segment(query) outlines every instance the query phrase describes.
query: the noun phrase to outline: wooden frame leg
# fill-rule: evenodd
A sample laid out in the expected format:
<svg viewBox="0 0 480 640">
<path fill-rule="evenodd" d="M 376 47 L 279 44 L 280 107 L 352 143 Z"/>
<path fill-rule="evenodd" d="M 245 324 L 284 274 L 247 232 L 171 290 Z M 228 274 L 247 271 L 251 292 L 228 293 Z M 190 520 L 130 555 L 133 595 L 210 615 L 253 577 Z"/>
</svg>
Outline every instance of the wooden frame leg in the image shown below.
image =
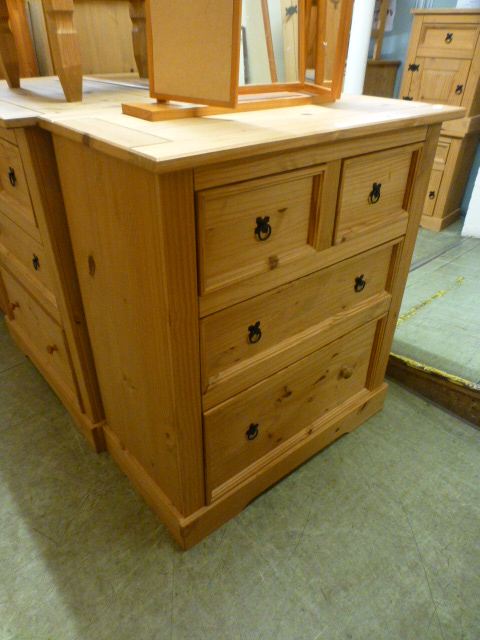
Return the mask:
<svg viewBox="0 0 480 640">
<path fill-rule="evenodd" d="M 0 0 L 0 68 L 10 88 L 18 88 L 20 85 L 20 78 L 19 63 L 16 46 L 13 34 L 10 27 L 9 20 L 9 13 L 6 0 Z"/>
<path fill-rule="evenodd" d="M 73 0 L 43 0 L 43 5 L 46 26 L 53 63 L 55 71 L 59 78 L 67 101 L 74 102 L 82 100 L 82 71 L 81 56 L 77 32 L 73 24 L 73 15 L 74 9 Z"/>
<path fill-rule="evenodd" d="M 144 0 L 130 0 L 129 7 L 130 13 L 130 17 L 132 21 L 132 37 L 135 61 L 136 61 L 139 76 L 143 78 L 148 78 L 148 58 L 147 51 L 146 28 L 146 17 L 145 4 Z"/>
</svg>

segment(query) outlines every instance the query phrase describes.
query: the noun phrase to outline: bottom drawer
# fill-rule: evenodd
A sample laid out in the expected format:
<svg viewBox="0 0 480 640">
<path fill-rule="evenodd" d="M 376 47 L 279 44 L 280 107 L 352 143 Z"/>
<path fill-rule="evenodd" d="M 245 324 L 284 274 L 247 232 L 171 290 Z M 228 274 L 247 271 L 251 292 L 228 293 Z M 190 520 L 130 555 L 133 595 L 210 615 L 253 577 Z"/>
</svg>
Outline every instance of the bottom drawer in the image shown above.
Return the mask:
<svg viewBox="0 0 480 640">
<path fill-rule="evenodd" d="M 25 341 L 35 352 L 36 357 L 40 359 L 46 368 L 58 379 L 62 386 L 67 386 L 74 395 L 76 387 L 68 350 L 62 328 L 54 321 L 46 313 L 28 293 L 19 282 L 2 268 L 1 273 L 10 305 L 10 310 L 13 317 L 12 325 L 18 333 L 22 335 Z"/>
<path fill-rule="evenodd" d="M 378 321 L 373 321 L 337 340 L 210 410 L 204 413 L 204 433 L 207 495 L 210 500 L 214 490 L 228 480 L 302 430 L 308 427 L 330 411 L 366 387 L 370 358 Z"/>
</svg>

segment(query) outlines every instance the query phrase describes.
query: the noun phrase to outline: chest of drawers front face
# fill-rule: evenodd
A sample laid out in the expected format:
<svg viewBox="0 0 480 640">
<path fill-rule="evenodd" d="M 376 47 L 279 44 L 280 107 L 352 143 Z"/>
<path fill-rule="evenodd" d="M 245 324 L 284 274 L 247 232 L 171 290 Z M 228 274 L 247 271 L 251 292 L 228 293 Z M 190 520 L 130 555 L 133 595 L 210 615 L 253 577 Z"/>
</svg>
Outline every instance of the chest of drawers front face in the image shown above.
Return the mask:
<svg viewBox="0 0 480 640">
<path fill-rule="evenodd" d="M 382 324 L 389 310 L 394 277 L 407 220 L 416 166 L 422 143 L 410 143 L 406 135 L 406 143 L 392 148 L 387 138 L 381 139 L 375 152 L 353 154 L 330 162 L 316 164 L 253 178 L 245 167 L 250 179 L 227 183 L 212 170 L 211 182 L 221 183 L 196 192 L 198 277 L 201 308 L 200 345 L 206 488 L 207 501 L 214 501 L 250 474 L 288 452 L 288 446 L 314 426 L 372 388 L 373 355 L 381 349 Z M 264 173 L 272 172 L 272 164 L 266 161 Z M 302 153 L 291 159 L 301 165 Z"/>
</svg>

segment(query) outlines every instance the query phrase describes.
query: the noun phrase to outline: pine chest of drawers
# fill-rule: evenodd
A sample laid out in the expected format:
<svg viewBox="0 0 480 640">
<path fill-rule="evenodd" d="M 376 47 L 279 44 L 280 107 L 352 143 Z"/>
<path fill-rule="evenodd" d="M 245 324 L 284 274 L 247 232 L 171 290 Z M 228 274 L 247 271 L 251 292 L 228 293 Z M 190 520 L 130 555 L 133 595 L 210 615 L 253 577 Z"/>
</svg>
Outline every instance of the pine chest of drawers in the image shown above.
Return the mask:
<svg viewBox="0 0 480 640">
<path fill-rule="evenodd" d="M 36 126 L 0 128 L 0 296 L 10 332 L 17 344 L 38 368 L 65 405 L 77 426 L 96 451 L 105 449 L 102 426 L 103 414 L 83 312 L 64 212 L 52 144 L 50 135 Z"/>
<path fill-rule="evenodd" d="M 106 417 L 104 430 L 108 450 L 184 548 L 190 547 L 241 510 L 249 501 L 329 443 L 353 429 L 382 408 L 386 390 L 384 375 L 442 121 L 462 113 L 455 109 L 366 98 L 348 98 L 328 107 L 300 107 L 277 111 L 151 124 L 123 116 L 103 116 L 101 128 L 87 119 L 41 123 L 52 132 L 73 250 Z"/>
</svg>

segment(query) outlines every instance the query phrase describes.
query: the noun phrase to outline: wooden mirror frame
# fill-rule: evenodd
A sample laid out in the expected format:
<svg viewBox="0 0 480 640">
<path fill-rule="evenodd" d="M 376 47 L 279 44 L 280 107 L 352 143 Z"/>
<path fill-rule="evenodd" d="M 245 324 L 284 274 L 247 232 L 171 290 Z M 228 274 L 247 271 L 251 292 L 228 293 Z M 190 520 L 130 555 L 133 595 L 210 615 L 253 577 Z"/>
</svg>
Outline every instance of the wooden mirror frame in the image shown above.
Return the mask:
<svg viewBox="0 0 480 640">
<path fill-rule="evenodd" d="M 341 94 L 350 31 L 354 0 L 342 0 L 332 79 L 330 83 L 314 83 L 306 80 L 306 34 L 305 24 L 306 8 L 313 0 L 298 0 L 299 48 L 299 82 L 239 86 L 240 45 L 242 0 L 183 0 L 173 3 L 168 0 L 146 0 L 147 37 L 149 64 L 150 95 L 160 102 L 176 101 L 236 109 L 240 101 L 264 94 L 274 97 L 278 94 L 301 92 L 315 95 L 317 102 L 334 102 Z M 315 76 L 319 76 L 322 56 L 317 54 Z"/>
</svg>

